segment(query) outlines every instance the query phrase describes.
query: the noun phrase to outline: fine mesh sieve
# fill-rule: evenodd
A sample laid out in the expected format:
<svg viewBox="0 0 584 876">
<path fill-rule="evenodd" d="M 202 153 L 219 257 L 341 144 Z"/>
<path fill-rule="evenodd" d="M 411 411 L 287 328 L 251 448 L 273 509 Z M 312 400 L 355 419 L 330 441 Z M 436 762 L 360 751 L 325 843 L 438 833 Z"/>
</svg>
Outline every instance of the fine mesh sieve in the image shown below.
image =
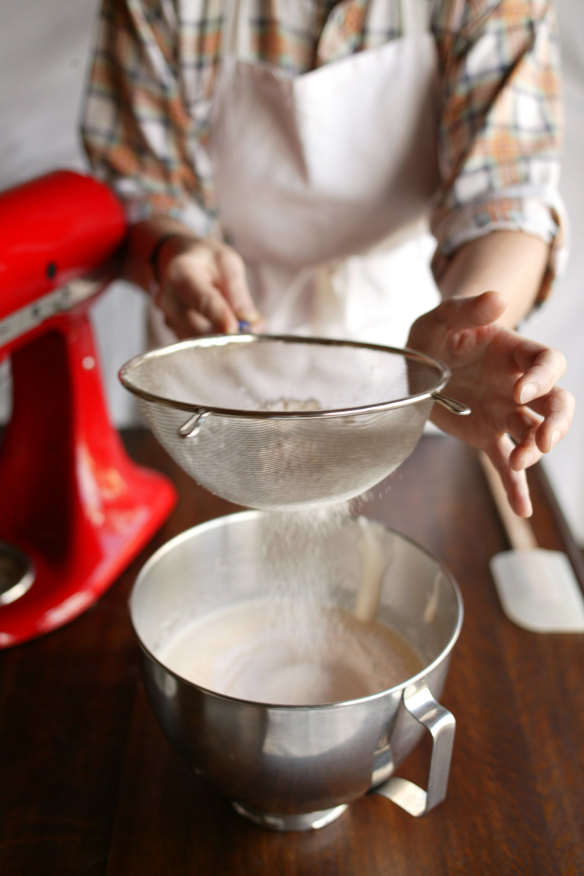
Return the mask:
<svg viewBox="0 0 584 876">
<path fill-rule="evenodd" d="M 237 504 L 263 509 L 312 506 L 354 498 L 381 481 L 404 461 L 416 445 L 435 400 L 457 413 L 469 413 L 466 407 L 440 394 L 450 375 L 445 364 L 414 351 L 348 341 L 314 338 L 241 334 L 209 337 L 184 341 L 137 356 L 120 368 L 120 382 L 138 397 L 139 408 L 160 444 L 189 475 L 210 491 Z"/>
</svg>

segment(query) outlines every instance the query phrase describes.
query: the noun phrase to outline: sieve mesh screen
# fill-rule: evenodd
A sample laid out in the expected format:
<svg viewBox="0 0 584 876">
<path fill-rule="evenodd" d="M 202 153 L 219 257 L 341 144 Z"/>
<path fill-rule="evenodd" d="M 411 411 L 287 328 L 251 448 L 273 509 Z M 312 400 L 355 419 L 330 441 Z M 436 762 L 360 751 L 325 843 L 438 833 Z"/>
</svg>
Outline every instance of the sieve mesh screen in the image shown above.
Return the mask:
<svg viewBox="0 0 584 876">
<path fill-rule="evenodd" d="M 206 338 L 183 342 L 134 358 L 120 370 L 122 383 L 139 397 L 140 408 L 158 441 L 184 470 L 207 489 L 235 503 L 263 509 L 299 507 L 346 500 L 364 492 L 385 478 L 411 453 L 420 436 L 437 392 L 445 385 L 449 373 L 441 363 L 411 351 L 325 339 L 241 335 Z M 181 429 L 192 418 L 192 428 Z"/>
</svg>

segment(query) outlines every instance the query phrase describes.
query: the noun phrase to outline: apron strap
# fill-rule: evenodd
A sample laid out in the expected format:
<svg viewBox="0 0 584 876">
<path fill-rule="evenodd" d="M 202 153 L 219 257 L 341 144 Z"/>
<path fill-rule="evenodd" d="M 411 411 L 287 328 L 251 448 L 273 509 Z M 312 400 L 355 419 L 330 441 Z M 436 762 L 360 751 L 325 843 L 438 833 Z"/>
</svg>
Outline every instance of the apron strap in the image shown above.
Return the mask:
<svg viewBox="0 0 584 876">
<path fill-rule="evenodd" d="M 250 19 L 249 0 L 223 0 L 222 9 L 221 46 L 221 54 L 222 60 L 229 57 L 245 60 L 249 58 L 250 40 L 250 30 L 249 23 Z"/>
<path fill-rule="evenodd" d="M 401 37 L 417 36 L 428 33 L 431 16 L 431 7 L 434 0 L 394 0 L 399 16 L 399 21 L 401 28 Z M 368 0 L 366 11 L 366 26 L 372 33 L 385 34 L 387 29 L 388 7 L 388 0 Z"/>
<path fill-rule="evenodd" d="M 413 36 L 428 32 L 429 28 L 430 8 L 430 4 L 429 0 L 401 0 L 400 5 L 400 15 L 402 23 L 402 33 L 404 37 Z"/>
</svg>

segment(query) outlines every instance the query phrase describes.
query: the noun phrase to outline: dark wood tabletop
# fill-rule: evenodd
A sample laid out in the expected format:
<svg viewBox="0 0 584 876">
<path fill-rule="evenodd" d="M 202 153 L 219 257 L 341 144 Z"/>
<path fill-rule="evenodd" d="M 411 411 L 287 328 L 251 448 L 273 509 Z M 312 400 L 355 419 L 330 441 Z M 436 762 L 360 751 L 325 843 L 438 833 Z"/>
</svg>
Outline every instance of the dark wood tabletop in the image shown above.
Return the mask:
<svg viewBox="0 0 584 876">
<path fill-rule="evenodd" d="M 129 621 L 127 602 L 135 577 L 148 556 L 173 535 L 202 521 L 235 510 L 185 477 L 145 431 L 124 434 L 132 458 L 168 473 L 178 488 L 178 506 L 153 540 L 105 595 L 79 619 L 44 637 L 0 652 L 0 873 L 4 876 L 91 874 L 198 874 L 259 874 L 285 876 L 396 874 L 523 874 L 584 874 L 584 636 L 576 634 L 535 634 L 513 625 L 501 610 L 487 564 L 491 555 L 509 547 L 475 453 L 464 445 L 443 436 L 425 436 L 412 455 L 360 511 L 407 534 L 446 563 L 459 583 L 465 606 L 464 628 L 454 651 L 441 701 L 456 716 L 457 726 L 447 800 L 418 820 L 379 796 L 367 796 L 353 803 L 337 821 L 317 831 L 278 834 L 249 823 L 188 767 L 162 734 L 149 706 L 140 675 L 138 650 Z M 542 471 L 531 476 L 535 505 L 534 526 L 540 546 L 567 551 L 582 582 L 582 561 Z M 423 783 L 429 754 L 422 742 L 399 771 Z"/>
</svg>

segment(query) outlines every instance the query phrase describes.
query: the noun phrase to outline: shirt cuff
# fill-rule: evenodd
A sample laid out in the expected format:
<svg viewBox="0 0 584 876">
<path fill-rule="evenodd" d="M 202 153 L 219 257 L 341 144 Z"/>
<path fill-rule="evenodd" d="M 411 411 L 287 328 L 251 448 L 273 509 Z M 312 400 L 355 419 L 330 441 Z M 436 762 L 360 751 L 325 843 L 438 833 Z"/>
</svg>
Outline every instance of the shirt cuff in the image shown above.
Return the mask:
<svg viewBox="0 0 584 876">
<path fill-rule="evenodd" d="M 432 224 L 432 230 L 438 244 L 430 265 L 436 281 L 440 279 L 455 252 L 464 244 L 494 231 L 503 230 L 519 231 L 540 238 L 550 246 L 548 261 L 536 302 L 536 306 L 546 300 L 551 292 L 557 278 L 563 274 L 567 257 L 567 221 L 563 204 L 556 194 L 544 201 L 541 197 L 520 197 L 508 194 L 503 197 L 486 199 L 455 210 Z"/>
<path fill-rule="evenodd" d="M 129 222 L 136 222 L 148 219 L 154 216 L 166 215 L 180 221 L 193 230 L 197 236 L 204 237 L 217 232 L 216 223 L 214 216 L 193 200 L 182 202 L 165 192 L 155 193 L 147 193 L 132 180 L 128 179 L 121 179 L 113 183 L 114 188 L 123 205 Z"/>
</svg>

